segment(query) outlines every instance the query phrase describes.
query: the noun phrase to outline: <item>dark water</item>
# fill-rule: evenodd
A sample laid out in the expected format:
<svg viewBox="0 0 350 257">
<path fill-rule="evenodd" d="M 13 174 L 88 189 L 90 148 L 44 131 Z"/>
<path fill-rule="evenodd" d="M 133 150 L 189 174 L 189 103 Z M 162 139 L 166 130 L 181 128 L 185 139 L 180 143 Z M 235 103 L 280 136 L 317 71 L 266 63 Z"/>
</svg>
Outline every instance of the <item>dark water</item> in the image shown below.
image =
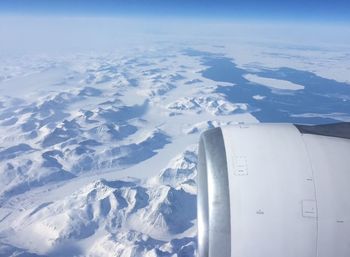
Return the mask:
<svg viewBox="0 0 350 257">
<path fill-rule="evenodd" d="M 323 114 L 340 113 L 350 115 L 350 85 L 321 77 L 311 72 L 284 67 L 274 70 L 248 71 L 237 67 L 232 59 L 219 55 L 188 49 L 184 53 L 191 56 L 200 57 L 203 64 L 209 67 L 202 72 L 203 77 L 219 82 L 228 82 L 236 85 L 233 86 L 219 86 L 217 92 L 224 94 L 229 101 L 233 103 L 247 103 L 253 111 L 251 112 L 260 122 L 287 122 L 313 124 L 323 124 L 337 122 L 337 119 L 317 117 L 292 117 L 293 114 L 297 115 L 307 113 Z M 257 75 L 261 77 L 285 80 L 305 86 L 304 90 L 273 90 L 265 86 L 255 83 L 250 82 L 243 77 L 247 73 Z M 261 100 L 257 100 L 252 97 L 255 95 L 261 95 L 266 97 Z"/>
</svg>

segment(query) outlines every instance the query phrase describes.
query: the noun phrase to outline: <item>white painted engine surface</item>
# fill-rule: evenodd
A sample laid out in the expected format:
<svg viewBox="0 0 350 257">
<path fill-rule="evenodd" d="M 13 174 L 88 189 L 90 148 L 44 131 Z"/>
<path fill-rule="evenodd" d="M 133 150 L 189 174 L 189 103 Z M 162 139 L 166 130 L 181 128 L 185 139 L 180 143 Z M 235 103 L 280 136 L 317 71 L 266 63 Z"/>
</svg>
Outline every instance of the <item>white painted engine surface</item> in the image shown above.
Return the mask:
<svg viewBox="0 0 350 257">
<path fill-rule="evenodd" d="M 198 190 L 198 241 L 200 257 L 281 257 L 332 257 L 350 257 L 350 140 L 334 133 L 329 136 L 306 133 L 293 124 L 263 124 L 247 125 L 246 124 L 215 129 L 202 134 L 199 153 Z"/>
</svg>

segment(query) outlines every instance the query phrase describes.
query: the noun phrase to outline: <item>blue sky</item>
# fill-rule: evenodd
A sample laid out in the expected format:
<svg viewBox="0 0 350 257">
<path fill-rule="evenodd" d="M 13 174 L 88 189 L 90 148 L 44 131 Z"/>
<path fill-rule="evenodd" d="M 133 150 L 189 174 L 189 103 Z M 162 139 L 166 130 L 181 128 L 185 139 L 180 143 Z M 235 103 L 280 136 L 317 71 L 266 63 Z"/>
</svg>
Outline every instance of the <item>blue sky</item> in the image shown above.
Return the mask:
<svg viewBox="0 0 350 257">
<path fill-rule="evenodd" d="M 350 0 L 289 0 L 285 1 L 281 0 L 0 0 L 0 13 L 13 15 L 67 15 L 118 16 L 122 15 L 126 16 L 130 15 L 139 16 L 178 16 L 197 17 L 231 19 L 275 19 L 298 20 L 342 21 L 350 21 Z"/>
</svg>

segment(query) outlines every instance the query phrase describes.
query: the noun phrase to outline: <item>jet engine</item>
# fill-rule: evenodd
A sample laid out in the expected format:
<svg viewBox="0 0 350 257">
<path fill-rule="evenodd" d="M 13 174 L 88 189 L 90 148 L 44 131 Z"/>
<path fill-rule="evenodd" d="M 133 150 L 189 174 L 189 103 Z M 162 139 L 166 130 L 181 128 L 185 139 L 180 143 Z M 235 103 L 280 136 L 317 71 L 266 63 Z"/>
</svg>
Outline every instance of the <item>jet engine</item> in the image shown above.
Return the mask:
<svg viewBox="0 0 350 257">
<path fill-rule="evenodd" d="M 209 130 L 201 135 L 199 149 L 198 178 L 198 202 L 197 206 L 198 220 L 198 249 L 199 257 L 350 257 L 350 123 L 333 124 L 312 126 L 287 124 L 260 124 L 248 125 L 242 124 Z"/>
</svg>

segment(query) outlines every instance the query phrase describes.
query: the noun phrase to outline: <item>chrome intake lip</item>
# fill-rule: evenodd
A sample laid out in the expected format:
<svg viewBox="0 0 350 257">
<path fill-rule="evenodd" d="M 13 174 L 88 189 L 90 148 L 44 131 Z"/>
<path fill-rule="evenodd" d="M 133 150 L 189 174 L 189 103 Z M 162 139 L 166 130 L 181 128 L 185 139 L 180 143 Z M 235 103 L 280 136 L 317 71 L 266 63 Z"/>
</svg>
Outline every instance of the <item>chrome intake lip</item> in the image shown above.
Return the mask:
<svg viewBox="0 0 350 257">
<path fill-rule="evenodd" d="M 225 146 L 221 128 L 216 128 L 204 132 L 201 136 L 199 146 L 199 156 L 197 182 L 198 187 L 197 198 L 198 234 L 198 257 L 227 257 L 231 256 L 231 243 L 230 210 L 229 188 L 227 164 Z"/>
</svg>

